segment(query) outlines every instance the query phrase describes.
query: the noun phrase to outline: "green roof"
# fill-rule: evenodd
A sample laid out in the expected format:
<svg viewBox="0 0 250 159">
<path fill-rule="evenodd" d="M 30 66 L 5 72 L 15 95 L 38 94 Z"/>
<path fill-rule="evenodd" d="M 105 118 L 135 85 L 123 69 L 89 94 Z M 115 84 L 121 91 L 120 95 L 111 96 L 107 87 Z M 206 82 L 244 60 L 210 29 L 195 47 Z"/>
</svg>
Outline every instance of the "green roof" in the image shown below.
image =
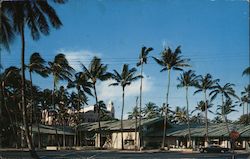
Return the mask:
<svg viewBox="0 0 250 159">
<path fill-rule="evenodd" d="M 208 136 L 211 137 L 219 137 L 223 136 L 228 137 L 228 133 L 227 131 L 226 124 L 225 123 L 222 123 L 218 124 L 209 124 L 208 129 Z M 172 128 L 167 129 L 166 134 L 166 136 L 168 136 L 183 137 L 188 136 L 188 126 L 186 125 L 176 125 L 172 124 L 171 127 Z M 229 128 L 235 128 L 236 131 L 238 131 L 241 137 L 250 137 L 250 125 L 234 124 L 229 124 Z M 191 125 L 190 128 L 191 132 L 191 136 L 196 137 L 204 137 L 205 135 L 205 125 Z M 162 136 L 162 132 L 156 131 L 153 132 L 148 134 L 146 135 L 148 136 Z"/>
<path fill-rule="evenodd" d="M 101 124 L 101 129 L 104 130 L 109 130 L 113 131 L 120 130 L 121 128 L 121 121 L 113 120 L 111 121 L 102 121 Z M 78 129 L 84 131 L 91 131 L 98 130 L 98 122 L 93 122 L 95 123 L 82 123 L 78 125 Z M 135 119 L 132 119 L 128 120 L 123 120 L 123 129 L 126 130 L 134 130 L 136 125 L 136 121 Z M 141 120 L 141 124 L 144 126 L 152 124 L 159 121 L 160 120 L 162 120 L 162 118 L 154 118 L 150 119 L 143 119 Z M 139 120 L 137 120 L 137 129 L 139 126 Z"/>
<path fill-rule="evenodd" d="M 45 134 L 56 134 L 56 130 L 57 128 L 57 133 L 60 135 L 64 134 L 67 135 L 75 135 L 74 131 L 71 127 L 65 126 L 64 125 L 64 129 L 62 126 L 53 127 L 55 126 L 41 125 L 40 123 L 40 133 Z M 38 127 L 35 125 L 33 125 L 32 130 L 32 132 L 38 133 Z M 22 125 L 21 128 L 23 129 Z"/>
</svg>

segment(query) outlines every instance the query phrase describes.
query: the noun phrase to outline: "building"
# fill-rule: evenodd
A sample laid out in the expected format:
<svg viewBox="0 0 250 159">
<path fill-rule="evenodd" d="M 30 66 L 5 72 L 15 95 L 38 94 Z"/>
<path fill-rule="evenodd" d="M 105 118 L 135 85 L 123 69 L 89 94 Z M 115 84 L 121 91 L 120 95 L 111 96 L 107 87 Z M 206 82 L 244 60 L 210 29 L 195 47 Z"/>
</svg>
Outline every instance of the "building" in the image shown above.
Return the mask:
<svg viewBox="0 0 250 159">
<path fill-rule="evenodd" d="M 79 110 L 80 114 L 81 121 L 86 122 L 97 122 L 98 120 L 98 113 L 96 107 L 93 105 L 89 106 L 83 107 Z M 57 112 L 53 110 L 46 109 L 41 112 L 41 123 L 45 125 L 55 125 L 55 116 L 57 113 Z M 78 111 L 73 108 L 68 108 L 67 112 L 69 115 L 70 116 L 69 119 L 67 119 L 66 125 L 73 126 L 75 125 L 73 117 L 74 119 L 78 113 Z M 104 113 L 110 117 L 113 118 L 115 117 L 115 110 L 114 105 L 112 101 L 109 101 L 108 106 L 107 104 L 106 109 L 103 110 Z"/>
<path fill-rule="evenodd" d="M 134 149 L 140 145 L 145 148 L 160 148 L 162 140 L 163 134 L 163 118 L 154 118 L 152 119 L 142 119 L 142 125 L 143 133 L 142 137 L 144 142 L 140 144 L 139 134 L 138 130 L 139 126 L 139 122 L 136 124 L 135 120 L 123 120 L 124 136 L 123 140 L 125 149 Z M 93 123 L 83 123 L 79 125 L 79 131 L 85 134 L 89 134 L 94 142 L 96 146 L 101 145 L 102 147 L 114 149 L 121 149 L 121 121 L 101 121 L 102 135 L 102 142 L 99 141 L 98 124 L 97 122 Z M 187 148 L 191 143 L 188 143 L 188 130 L 187 125 L 183 125 L 171 124 L 167 124 L 166 138 L 165 142 L 167 148 L 174 149 L 178 149 Z M 230 138 L 227 132 L 226 125 L 223 123 L 220 124 L 209 124 L 208 137 L 209 135 L 209 144 L 219 145 L 222 147 L 231 148 Z M 229 124 L 229 128 L 233 128 L 238 131 L 240 135 L 236 142 L 236 149 L 247 149 L 250 145 L 250 125 L 233 124 Z M 199 147 L 204 146 L 205 126 L 203 125 L 191 125 L 192 146 L 194 149 L 198 149 Z"/>
</svg>

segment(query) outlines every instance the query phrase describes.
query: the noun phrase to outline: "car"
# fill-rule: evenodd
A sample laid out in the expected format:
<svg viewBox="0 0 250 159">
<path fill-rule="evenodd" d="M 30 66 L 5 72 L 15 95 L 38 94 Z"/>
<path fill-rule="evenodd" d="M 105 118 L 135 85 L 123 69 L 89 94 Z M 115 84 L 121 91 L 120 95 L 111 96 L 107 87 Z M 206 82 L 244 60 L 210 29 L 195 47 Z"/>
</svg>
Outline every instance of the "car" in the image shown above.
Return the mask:
<svg viewBox="0 0 250 159">
<path fill-rule="evenodd" d="M 209 153 L 224 153 L 229 151 L 229 148 L 224 148 L 217 145 L 212 145 L 204 148 L 200 148 L 199 151 L 202 153 L 206 152 Z"/>
</svg>

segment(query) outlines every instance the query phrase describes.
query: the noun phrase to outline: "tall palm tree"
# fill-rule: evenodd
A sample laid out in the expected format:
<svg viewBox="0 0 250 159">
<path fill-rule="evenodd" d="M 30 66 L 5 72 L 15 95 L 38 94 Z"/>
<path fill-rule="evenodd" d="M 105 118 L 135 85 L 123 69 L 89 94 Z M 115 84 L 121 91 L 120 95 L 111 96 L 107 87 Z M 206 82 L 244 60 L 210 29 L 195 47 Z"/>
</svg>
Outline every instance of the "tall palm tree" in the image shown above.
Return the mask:
<svg viewBox="0 0 250 159">
<path fill-rule="evenodd" d="M 43 77 L 48 77 L 48 73 L 46 69 L 45 62 L 45 61 L 41 56 L 39 53 L 35 52 L 30 56 L 29 64 L 27 66 L 29 72 L 30 80 L 30 93 L 31 103 L 30 101 L 31 107 L 31 134 L 32 134 L 32 130 L 33 112 L 37 112 L 36 111 L 36 107 L 34 107 L 33 94 L 33 86 L 32 73 L 34 72 Z M 38 127 L 38 139 L 39 137 L 38 144 L 39 149 L 41 145 L 40 130 L 39 124 L 37 124 Z M 35 118 L 36 120 L 36 116 L 34 116 Z M 33 113 L 35 114 L 37 113 Z M 37 123 L 37 121 L 35 122 Z M 30 136 L 32 137 L 32 135 Z"/>
<path fill-rule="evenodd" d="M 226 128 L 229 136 L 230 134 L 230 130 L 228 125 L 227 116 L 229 114 L 235 111 L 238 111 L 234 108 L 238 105 L 233 104 L 232 100 L 229 98 L 227 98 L 225 102 L 221 103 L 224 105 L 218 105 L 217 111 L 220 110 L 220 111 L 216 113 L 224 118 L 224 122 L 226 123 Z"/>
<path fill-rule="evenodd" d="M 241 103 L 238 105 L 242 107 L 242 115 L 245 115 L 245 108 L 247 105 L 245 104 L 248 104 L 250 102 L 247 96 L 243 96 L 241 97 L 239 102 Z"/>
<path fill-rule="evenodd" d="M 189 110 L 188 93 L 188 88 L 192 86 L 195 86 L 197 82 L 197 78 L 200 76 L 196 76 L 195 72 L 191 70 L 188 71 L 184 72 L 181 74 L 179 75 L 181 76 L 176 79 L 179 81 L 179 85 L 178 83 L 177 88 L 184 87 L 185 87 L 186 93 L 186 111 L 188 127 L 189 134 L 188 135 L 189 141 L 189 145 L 190 143 L 192 147 L 191 140 L 191 134 L 190 125 L 189 114 Z"/>
<path fill-rule="evenodd" d="M 74 80 L 69 82 L 67 87 L 70 88 L 76 88 L 77 90 L 77 118 L 76 123 L 79 124 L 80 124 L 80 113 L 81 105 L 85 106 L 84 105 L 88 103 L 88 98 L 86 94 L 93 96 L 93 95 L 91 91 L 92 88 L 92 84 L 93 83 L 89 82 L 88 78 L 84 72 L 78 72 L 75 74 L 75 78 Z M 75 137 L 75 143 L 80 143 L 80 142 L 76 140 L 80 138 L 78 136 L 77 138 L 78 131 L 76 125 L 75 129 L 76 133 Z M 84 115 L 83 116 L 83 122 L 84 120 Z M 84 110 L 83 113 L 84 114 Z"/>
<path fill-rule="evenodd" d="M 4 13 L 2 8 L 1 5 L 2 1 L 0 4 L 0 19 L 1 17 L 0 22 L 1 20 L 0 27 L 0 33 L 1 31 L 0 38 L 0 49 L 3 48 L 4 48 L 8 51 L 10 50 L 10 46 L 9 48 L 10 42 L 11 44 L 15 36 L 13 28 L 9 18 L 6 14 L 7 13 Z"/>
<path fill-rule="evenodd" d="M 147 63 L 148 54 L 154 49 L 151 47 L 148 48 L 144 46 L 141 48 L 141 52 L 139 56 L 139 62 L 137 63 L 137 67 L 140 66 L 141 66 L 140 73 L 141 77 L 143 72 L 143 68 L 144 64 L 148 64 Z M 139 115 L 140 113 L 139 120 L 139 132 L 140 140 L 140 144 L 143 143 L 142 133 L 141 124 L 142 104 L 142 92 L 143 82 L 143 78 L 141 78 L 140 85 L 140 93 L 139 108 Z M 139 146 L 140 148 L 140 145 Z"/>
<path fill-rule="evenodd" d="M 25 131 L 26 140 L 32 157 L 34 158 L 38 158 L 38 155 L 36 153 L 30 137 L 29 132 L 26 116 L 25 91 L 25 64 L 24 60 L 25 56 L 25 28 L 27 25 L 31 32 L 32 38 L 35 40 L 39 40 L 41 32 L 44 35 L 49 35 L 50 29 L 49 24 L 50 22 L 53 28 L 59 29 L 62 24 L 54 9 L 49 5 L 47 1 L 3 1 L 2 4 L 2 8 L 5 13 L 6 10 L 7 15 L 11 20 L 13 22 L 13 26 L 16 32 L 20 34 L 21 40 L 21 64 L 22 86 L 22 108 Z"/>
<path fill-rule="evenodd" d="M 232 98 L 230 97 L 233 97 L 238 98 L 234 91 L 233 86 L 235 86 L 234 84 L 228 83 L 227 83 L 223 86 L 222 86 L 217 82 L 215 86 L 214 87 L 214 88 L 210 93 L 209 95 L 211 96 L 211 100 L 214 100 L 217 96 L 218 95 L 220 94 L 221 95 L 221 99 L 222 103 L 220 109 L 222 109 L 221 111 L 221 115 L 224 119 L 224 121 L 226 124 L 227 130 L 229 135 L 230 131 L 229 133 L 229 127 L 227 121 L 226 114 L 223 113 L 226 113 L 224 109 L 226 105 L 227 107 L 232 104 L 228 103 L 231 101 L 227 100 Z M 224 101 L 224 98 L 226 98 L 226 101 Z M 227 104 L 224 102 L 228 102 Z"/>
<path fill-rule="evenodd" d="M 10 122 L 10 126 L 12 130 L 14 136 L 16 137 L 16 135 L 17 131 L 15 129 L 14 122 L 11 115 L 10 111 L 7 105 L 7 94 L 10 94 L 8 93 L 7 92 L 6 87 L 8 83 L 11 83 L 11 81 L 18 81 L 16 80 L 20 79 L 20 69 L 17 68 L 12 66 L 13 67 L 10 67 L 6 69 L 5 70 L 3 74 L 1 74 L 1 85 L 0 83 L 1 93 L 3 98 L 3 102 L 4 108 L 5 108 Z"/>
<path fill-rule="evenodd" d="M 153 58 L 162 68 L 160 72 L 167 71 L 168 71 L 168 81 L 166 97 L 166 103 L 167 107 L 169 105 L 168 101 L 170 84 L 170 76 L 171 70 L 183 71 L 181 70 L 183 69 L 181 68 L 191 66 L 188 64 L 189 60 L 190 59 L 186 59 L 181 56 L 181 46 L 179 46 L 174 50 L 176 51 L 173 51 L 169 48 L 165 48 L 161 53 L 161 58 L 159 58 L 153 57 Z M 165 145 L 166 132 L 167 120 L 167 109 L 165 109 L 164 123 L 163 138 L 161 148 L 164 149 Z"/>
<path fill-rule="evenodd" d="M 131 112 L 128 112 L 128 119 L 135 119 L 139 117 L 139 112 L 138 107 L 135 106 L 135 108 L 134 106 Z"/>
<path fill-rule="evenodd" d="M 149 102 L 145 104 L 145 108 L 143 109 L 143 113 L 146 118 L 149 119 L 154 118 L 158 116 L 159 116 L 159 110 L 158 106 L 154 103 L 153 102 Z"/>
<path fill-rule="evenodd" d="M 48 69 L 49 73 L 51 73 L 53 77 L 53 83 L 52 100 L 52 104 L 54 112 L 56 112 L 55 91 L 56 93 L 57 84 L 59 81 L 60 80 L 64 80 L 71 81 L 72 75 L 73 72 L 74 74 L 74 70 L 69 64 L 69 63 L 64 54 L 63 54 L 60 53 L 55 56 L 53 61 L 52 62 L 48 62 L 49 66 Z M 58 137 L 57 132 L 57 128 L 54 130 L 56 130 L 57 146 L 60 146 Z"/>
<path fill-rule="evenodd" d="M 234 84 L 228 83 L 227 83 L 223 86 L 222 86 L 217 82 L 213 89 L 210 93 L 209 95 L 211 96 L 211 100 L 213 100 L 219 95 L 221 95 L 221 100 L 222 102 L 221 107 L 222 105 L 221 109 L 225 108 L 224 107 L 225 103 L 224 98 L 229 102 L 227 99 L 231 99 L 231 97 L 234 97 L 238 99 L 237 95 L 236 95 L 234 90 L 233 88 Z M 226 116 L 225 114 L 221 114 L 224 119 L 225 122 L 227 127 L 228 133 L 230 133 L 229 130 L 229 128 L 227 122 Z M 226 111 L 222 110 L 221 112 L 225 112 Z"/>
<path fill-rule="evenodd" d="M 243 71 L 242 75 L 250 75 L 250 67 L 248 67 Z"/>
<path fill-rule="evenodd" d="M 124 64 L 121 73 L 118 73 L 117 70 L 114 70 L 114 73 L 112 75 L 112 79 L 113 79 L 117 82 L 115 82 L 109 85 L 112 86 L 116 86 L 120 85 L 122 88 L 122 104 L 121 121 L 121 137 L 122 149 L 124 149 L 123 136 L 123 114 L 124 110 L 125 92 L 125 87 L 130 85 L 133 82 L 137 80 L 143 76 L 139 75 L 135 75 L 136 71 L 137 71 L 136 68 L 133 68 L 129 69 L 129 65 L 128 64 Z"/>
<path fill-rule="evenodd" d="M 108 66 L 103 64 L 102 63 L 101 59 L 95 56 L 94 56 L 90 63 L 88 68 L 86 67 L 82 64 L 83 71 L 90 80 L 91 80 L 94 91 L 94 93 L 97 109 L 98 107 L 98 121 L 99 139 L 99 145 L 97 145 L 101 148 L 101 132 L 100 115 L 100 110 L 98 104 L 98 99 L 96 87 L 97 80 L 104 81 L 108 80 L 111 76 L 111 74 L 107 72 Z"/>
<path fill-rule="evenodd" d="M 192 114 L 197 111 L 200 112 L 198 114 L 200 117 L 200 113 L 205 113 L 206 110 L 209 110 L 207 111 L 213 114 L 213 112 L 209 109 L 213 107 L 213 104 L 208 100 L 207 99 L 206 104 L 203 100 L 198 102 L 196 107 L 195 108 L 191 113 Z"/>
<path fill-rule="evenodd" d="M 248 119 L 249 110 L 250 108 L 249 109 L 250 105 L 250 84 L 248 84 L 245 88 L 244 86 L 244 90 L 241 92 L 241 96 L 243 96 L 247 102 L 246 108 L 247 120 L 247 124 L 250 120 L 250 119 Z"/>
<path fill-rule="evenodd" d="M 175 121 L 177 121 L 177 123 L 187 123 L 188 118 L 187 120 L 187 113 L 186 115 L 187 112 L 185 107 L 181 107 L 177 106 L 175 110 Z"/>
<path fill-rule="evenodd" d="M 210 74 L 206 74 L 205 76 L 200 76 L 198 80 L 198 82 L 195 87 L 198 89 L 193 93 L 196 94 L 202 92 L 203 92 L 204 96 L 204 101 L 208 101 L 207 100 L 207 91 L 213 89 L 216 83 L 219 82 L 219 79 L 215 79 L 215 81 Z M 205 139 L 205 146 L 209 145 L 208 144 L 208 121 L 207 117 L 208 111 L 208 107 L 207 102 L 205 102 L 205 130 L 206 134 Z"/>
<path fill-rule="evenodd" d="M 75 79 L 73 81 L 69 81 L 68 86 L 66 87 L 71 88 L 76 88 L 78 97 L 77 104 L 77 110 L 79 111 L 81 109 L 81 105 L 87 104 L 88 99 L 87 95 L 93 96 L 92 92 L 91 91 L 92 87 L 92 83 L 90 82 L 89 81 L 87 75 L 83 72 L 77 72 L 75 75 Z"/>
</svg>

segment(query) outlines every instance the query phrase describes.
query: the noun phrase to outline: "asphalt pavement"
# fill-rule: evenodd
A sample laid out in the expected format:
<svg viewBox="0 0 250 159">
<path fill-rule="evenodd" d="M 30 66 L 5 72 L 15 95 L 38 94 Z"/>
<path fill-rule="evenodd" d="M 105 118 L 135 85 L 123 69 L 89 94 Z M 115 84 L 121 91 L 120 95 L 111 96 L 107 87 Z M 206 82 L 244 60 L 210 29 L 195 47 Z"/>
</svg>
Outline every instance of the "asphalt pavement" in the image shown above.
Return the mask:
<svg viewBox="0 0 250 159">
<path fill-rule="evenodd" d="M 159 151 L 143 151 L 139 152 L 131 151 L 121 151 L 99 150 L 88 150 L 83 151 L 65 150 L 63 151 L 38 151 L 38 155 L 39 155 L 41 159 L 126 159 L 161 159 L 168 159 L 166 158 L 175 159 L 205 159 L 203 158 L 210 159 L 232 159 L 233 154 L 231 153 L 204 153 L 192 152 L 194 153 L 188 152 L 171 152 L 163 151 L 165 152 Z M 29 159 L 29 152 L 25 151 L 17 151 L 19 150 L 11 151 L 1 151 L 0 149 L 0 159 Z M 250 154 L 248 153 L 239 153 L 235 154 L 235 159 L 250 159 Z"/>
</svg>

